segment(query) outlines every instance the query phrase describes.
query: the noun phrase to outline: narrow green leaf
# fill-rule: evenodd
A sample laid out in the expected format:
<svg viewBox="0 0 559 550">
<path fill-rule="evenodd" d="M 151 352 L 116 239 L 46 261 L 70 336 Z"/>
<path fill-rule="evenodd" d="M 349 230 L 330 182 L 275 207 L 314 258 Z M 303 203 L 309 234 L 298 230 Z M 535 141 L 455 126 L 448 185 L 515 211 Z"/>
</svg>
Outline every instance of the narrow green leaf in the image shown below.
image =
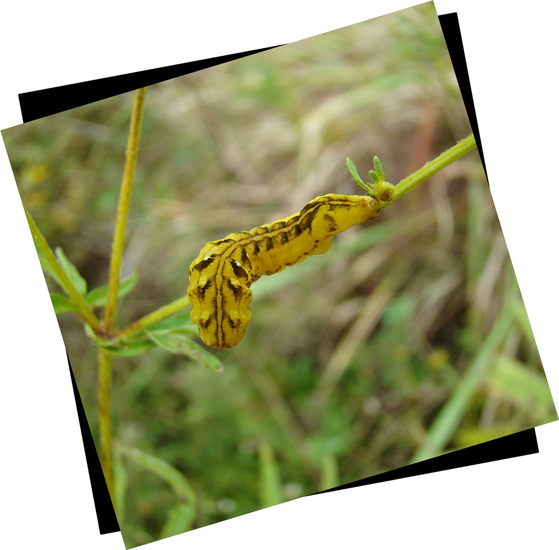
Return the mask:
<svg viewBox="0 0 559 550">
<path fill-rule="evenodd" d="M 519 406 L 534 408 L 539 408 L 549 411 L 553 411 L 554 405 L 553 399 L 545 375 L 529 370 L 525 365 L 514 359 L 506 356 L 501 356 L 498 360 L 495 368 L 489 373 L 487 383 L 493 390 L 509 401 Z"/>
<path fill-rule="evenodd" d="M 67 312 L 77 312 L 78 310 L 76 307 L 69 299 L 62 295 L 57 293 L 51 292 L 50 295 L 54 308 L 56 314 L 59 314 Z"/>
<path fill-rule="evenodd" d="M 159 346 L 176 354 L 184 355 L 197 362 L 203 366 L 213 371 L 218 373 L 223 371 L 223 366 L 220 360 L 193 341 L 185 334 L 173 333 L 154 333 L 150 330 L 145 330 L 146 334 Z"/>
<path fill-rule="evenodd" d="M 489 441 L 497 439 L 518 432 L 519 429 L 517 424 L 513 421 L 509 421 L 505 423 L 491 426 L 476 426 L 468 428 L 464 427 L 459 430 L 453 440 L 453 447 L 459 449 L 470 447 Z"/>
<path fill-rule="evenodd" d="M 117 519 L 122 526 L 124 522 L 125 508 L 126 494 L 128 486 L 128 476 L 122 458 L 122 453 L 118 450 L 119 446 L 115 445 L 116 452 L 114 454 L 114 482 L 115 504 Z"/>
<path fill-rule="evenodd" d="M 178 498 L 189 505 L 195 508 L 196 499 L 196 495 L 188 482 L 181 472 L 164 460 L 154 457 L 136 448 L 130 449 L 122 448 L 126 455 L 139 465 L 150 471 L 162 479 L 169 483 Z"/>
<path fill-rule="evenodd" d="M 190 311 L 185 312 L 180 312 L 172 316 L 162 320 L 150 326 L 149 331 L 156 334 L 172 332 L 178 332 L 191 335 L 198 335 L 198 330 L 196 326 L 192 321 L 190 317 Z"/>
<path fill-rule="evenodd" d="M 85 296 L 87 292 L 87 285 L 85 280 L 79 273 L 76 267 L 68 260 L 63 251 L 59 246 L 55 250 L 56 257 L 57 257 L 62 267 L 75 287 L 82 296 Z"/>
<path fill-rule="evenodd" d="M 102 347 L 111 354 L 124 357 L 129 357 L 142 354 L 156 346 L 156 345 L 151 339 L 138 339 L 124 342 L 117 346 L 113 345 L 103 345 Z"/>
<path fill-rule="evenodd" d="M 372 194 L 373 190 L 371 186 L 363 182 L 359 175 L 354 163 L 346 156 L 346 162 L 351 175 L 355 182 L 360 186 L 367 191 L 368 194 Z"/>
<path fill-rule="evenodd" d="M 369 176 L 372 181 L 375 185 L 380 183 L 381 181 L 381 180 L 378 174 L 373 170 L 369 171 Z"/>
<path fill-rule="evenodd" d="M 152 340 L 148 338 L 145 332 L 141 332 L 134 338 L 127 340 L 120 340 L 117 338 L 110 340 L 103 339 L 96 335 L 89 325 L 84 325 L 85 333 L 92 341 L 95 346 L 103 348 L 108 352 L 114 355 L 128 357 L 141 354 L 151 349 L 156 345 Z"/>
<path fill-rule="evenodd" d="M 40 249 L 35 242 L 36 253 L 37 252 L 41 266 L 44 272 L 51 276 L 61 287 L 63 286 L 60 281 L 56 273 L 51 266 Z"/>
<path fill-rule="evenodd" d="M 462 379 L 437 415 L 430 428 L 424 442 L 411 458 L 410 463 L 415 463 L 438 455 L 452 437 L 466 411 L 472 395 L 485 378 L 488 370 L 493 363 L 493 357 L 496 349 L 505 339 L 513 322 L 513 306 L 509 303 L 501 312 Z"/>
<path fill-rule="evenodd" d="M 191 530 L 195 517 L 195 509 L 190 504 L 178 503 L 169 511 L 167 519 L 160 534 L 161 539 L 176 535 Z"/>
<path fill-rule="evenodd" d="M 360 185 L 364 183 L 360 177 L 359 175 L 356 167 L 352 160 L 348 157 L 346 157 L 346 162 L 351 175 L 354 180 L 354 181 Z"/>
<path fill-rule="evenodd" d="M 267 443 L 262 443 L 259 447 L 258 453 L 259 457 L 260 485 L 260 500 L 263 507 L 272 506 L 283 502 L 279 469 L 271 446 Z"/>
<path fill-rule="evenodd" d="M 338 465 L 334 455 L 328 454 L 323 457 L 322 461 L 321 470 L 321 474 L 320 487 L 322 491 L 330 489 L 339 485 L 339 476 Z"/>
<path fill-rule="evenodd" d="M 108 285 L 103 285 L 105 286 L 98 287 L 92 290 L 86 295 L 86 302 L 91 306 L 104 306 L 106 302 L 108 290 Z M 118 292 L 118 298 L 121 298 L 129 294 L 134 288 L 138 280 L 138 276 L 137 272 L 134 272 L 119 283 Z"/>
<path fill-rule="evenodd" d="M 528 341 L 535 347 L 537 348 L 537 346 L 528 316 L 527 312 L 524 306 L 521 298 L 515 299 L 515 305 L 514 309 L 515 317 L 520 327 Z"/>
<path fill-rule="evenodd" d="M 183 474 L 169 463 L 137 449 L 129 449 L 124 447 L 120 447 L 121 451 L 137 464 L 156 475 L 168 483 L 173 490 L 178 500 L 176 506 L 169 512 L 168 517 L 161 533 L 161 538 L 172 536 L 189 530 L 193 525 L 196 514 L 196 494 Z"/>
<path fill-rule="evenodd" d="M 383 170 L 382 164 L 377 156 L 375 156 L 373 160 L 374 168 L 374 169 L 376 173 L 379 177 L 382 182 L 386 181 L 385 180 L 385 174 Z"/>
</svg>

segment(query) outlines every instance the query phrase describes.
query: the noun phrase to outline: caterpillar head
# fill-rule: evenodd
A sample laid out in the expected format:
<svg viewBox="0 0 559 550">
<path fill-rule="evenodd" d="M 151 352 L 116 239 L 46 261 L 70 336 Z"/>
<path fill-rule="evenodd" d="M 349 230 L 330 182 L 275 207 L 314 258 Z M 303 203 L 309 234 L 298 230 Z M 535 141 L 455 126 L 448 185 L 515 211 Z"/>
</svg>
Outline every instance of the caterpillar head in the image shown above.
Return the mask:
<svg viewBox="0 0 559 550">
<path fill-rule="evenodd" d="M 200 337 L 206 345 L 216 348 L 232 348 L 242 340 L 246 328 L 251 318 L 251 311 L 249 306 L 252 300 L 252 293 L 248 286 L 248 276 L 238 262 L 229 258 L 221 258 L 218 254 L 207 257 L 202 257 L 191 266 L 190 284 L 188 290 L 188 295 L 192 305 L 191 318 L 198 328 Z"/>
<path fill-rule="evenodd" d="M 199 335 L 203 342 L 208 346 L 219 349 L 225 349 L 234 347 L 242 340 L 246 328 L 251 318 L 251 310 L 248 306 L 244 311 L 234 310 L 214 310 L 193 308 L 191 312 L 191 317 L 193 321 L 199 328 Z"/>
</svg>

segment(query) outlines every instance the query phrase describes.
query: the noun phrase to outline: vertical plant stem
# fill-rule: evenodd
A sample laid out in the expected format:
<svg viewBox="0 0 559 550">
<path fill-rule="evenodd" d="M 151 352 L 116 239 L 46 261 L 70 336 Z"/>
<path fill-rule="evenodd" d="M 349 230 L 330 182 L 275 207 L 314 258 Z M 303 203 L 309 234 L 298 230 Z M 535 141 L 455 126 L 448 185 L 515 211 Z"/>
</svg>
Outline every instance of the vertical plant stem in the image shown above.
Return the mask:
<svg viewBox="0 0 559 550">
<path fill-rule="evenodd" d="M 100 446 L 101 464 L 111 499 L 114 507 L 114 480 L 113 471 L 112 448 L 111 420 L 110 409 L 110 397 L 112 374 L 112 355 L 107 352 L 103 349 L 99 347 L 98 352 L 98 399 L 99 421 Z"/>
<path fill-rule="evenodd" d="M 104 328 L 106 335 L 112 331 L 117 307 L 119 276 L 124 247 L 125 232 L 131 196 L 133 179 L 138 151 L 145 94 L 145 88 L 141 88 L 135 93 L 124 169 L 115 227 L 110 266 L 107 299 L 104 322 Z M 98 352 L 98 403 L 100 431 L 101 464 L 111 499 L 114 507 L 114 483 L 112 453 L 112 443 L 110 405 L 110 394 L 112 378 L 112 355 L 100 348 Z"/>
<path fill-rule="evenodd" d="M 131 196 L 133 179 L 138 151 L 140 136 L 145 94 L 145 87 L 137 90 L 134 99 L 125 164 L 117 213 L 111 258 L 108 287 L 107 301 L 104 320 L 105 330 L 109 333 L 113 327 L 117 306 L 117 297 L 120 269 L 124 248 L 124 241 L 128 214 Z"/>
</svg>

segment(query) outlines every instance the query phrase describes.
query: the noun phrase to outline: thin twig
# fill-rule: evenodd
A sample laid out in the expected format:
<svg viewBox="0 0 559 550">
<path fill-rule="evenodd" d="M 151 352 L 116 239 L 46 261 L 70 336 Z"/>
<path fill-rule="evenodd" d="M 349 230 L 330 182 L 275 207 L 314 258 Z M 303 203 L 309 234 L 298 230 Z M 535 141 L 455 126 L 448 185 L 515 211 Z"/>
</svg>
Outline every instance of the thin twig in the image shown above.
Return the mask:
<svg viewBox="0 0 559 550">
<path fill-rule="evenodd" d="M 409 176 L 398 183 L 394 188 L 394 192 L 390 201 L 386 201 L 384 205 L 385 206 L 403 195 L 445 167 L 451 164 L 459 158 L 476 148 L 476 143 L 473 134 L 469 134 L 468 136 L 446 151 L 434 159 L 428 162 L 421 168 Z"/>
<path fill-rule="evenodd" d="M 161 320 L 170 316 L 188 306 L 190 303 L 188 296 L 184 296 L 146 315 L 124 329 L 117 334 L 116 337 L 121 338 L 129 337 L 134 334 Z"/>
<path fill-rule="evenodd" d="M 102 348 L 98 348 L 98 400 L 99 422 L 99 432 L 101 463 L 102 468 L 112 502 L 114 507 L 114 483 L 112 453 L 112 437 L 111 430 L 110 397 L 112 373 L 112 355 Z"/>
<path fill-rule="evenodd" d="M 113 327 L 117 307 L 119 276 L 124 247 L 124 240 L 139 142 L 145 94 L 145 87 L 137 90 L 134 99 L 124 171 L 117 213 L 111 258 L 104 326 L 105 333 L 109 334 Z M 114 507 L 114 478 L 113 474 L 110 396 L 112 377 L 112 356 L 105 350 L 99 347 L 98 354 L 98 405 L 100 428 L 100 434 L 101 464 L 111 499 Z"/>
<path fill-rule="evenodd" d="M 135 94 L 123 177 L 117 212 L 109 275 L 108 290 L 104 323 L 106 332 L 111 332 L 116 314 L 120 268 L 124 249 L 124 241 L 128 214 L 131 196 L 133 179 L 138 151 L 145 94 L 145 88 L 140 88 Z"/>
</svg>

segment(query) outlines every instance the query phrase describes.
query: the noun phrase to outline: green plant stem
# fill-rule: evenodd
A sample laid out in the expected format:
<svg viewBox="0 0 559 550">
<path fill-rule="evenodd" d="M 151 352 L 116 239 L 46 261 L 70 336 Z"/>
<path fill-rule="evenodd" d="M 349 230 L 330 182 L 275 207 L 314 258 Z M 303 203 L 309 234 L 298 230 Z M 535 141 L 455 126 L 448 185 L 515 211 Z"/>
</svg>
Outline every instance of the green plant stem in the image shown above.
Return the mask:
<svg viewBox="0 0 559 550">
<path fill-rule="evenodd" d="M 139 145 L 145 93 L 145 88 L 141 88 L 135 92 L 125 164 L 117 213 L 112 249 L 109 275 L 107 299 L 104 322 L 104 326 L 107 333 L 111 332 L 116 314 L 120 268 L 124 249 L 124 241 L 132 189 L 133 180 Z"/>
<path fill-rule="evenodd" d="M 118 338 L 125 338 L 130 336 L 167 317 L 168 317 L 188 306 L 190 302 L 187 295 L 164 306 L 141 318 L 121 331 L 115 336 Z"/>
<path fill-rule="evenodd" d="M 383 206 L 386 206 L 429 178 L 437 172 L 449 165 L 467 153 L 473 150 L 476 146 L 475 140 L 473 134 L 469 134 L 468 136 L 460 141 L 455 145 L 432 160 L 428 162 L 421 168 L 395 185 L 392 200 L 384 202 Z"/>
<path fill-rule="evenodd" d="M 136 91 L 133 105 L 125 163 L 117 212 L 111 257 L 104 325 L 104 334 L 109 334 L 112 330 L 117 307 L 120 268 L 124 249 L 124 241 L 132 189 L 133 180 L 139 145 L 145 93 L 145 87 Z M 100 428 L 99 432 L 101 455 L 101 464 L 111 499 L 114 507 L 114 483 L 112 451 L 110 396 L 112 377 L 112 356 L 104 349 L 98 348 L 98 405 Z"/>
<path fill-rule="evenodd" d="M 32 236 L 34 241 L 48 263 L 56 274 L 60 283 L 70 298 L 73 304 L 77 307 L 80 317 L 92 328 L 95 333 L 101 333 L 101 325 L 99 321 L 93 313 L 85 300 L 64 271 L 46 240 L 38 228 L 30 213 L 25 208 L 25 212 Z"/>
<path fill-rule="evenodd" d="M 411 459 L 410 463 L 418 462 L 432 457 L 440 453 L 458 426 L 469 402 L 470 398 L 481 382 L 483 377 L 492 363 L 494 352 L 501 343 L 505 341 L 514 320 L 516 306 L 514 302 L 508 304 L 502 311 L 470 367 L 461 382 L 441 410 L 430 428 L 426 441 Z"/>
<path fill-rule="evenodd" d="M 113 505 L 115 504 L 114 495 L 114 481 L 112 451 L 111 416 L 110 412 L 110 396 L 112 376 L 112 355 L 102 348 L 98 348 L 98 395 L 99 429 L 101 465 Z"/>
</svg>

